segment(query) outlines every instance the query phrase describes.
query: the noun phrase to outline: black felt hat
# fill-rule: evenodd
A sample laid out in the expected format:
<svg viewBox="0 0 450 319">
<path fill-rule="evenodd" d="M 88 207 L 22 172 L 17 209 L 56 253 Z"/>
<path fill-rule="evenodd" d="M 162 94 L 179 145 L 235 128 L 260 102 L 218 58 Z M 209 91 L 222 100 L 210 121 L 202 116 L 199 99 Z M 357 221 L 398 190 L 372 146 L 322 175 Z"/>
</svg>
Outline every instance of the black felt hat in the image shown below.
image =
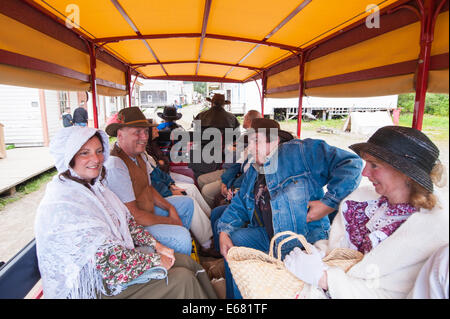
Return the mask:
<svg viewBox="0 0 450 319">
<path fill-rule="evenodd" d="M 363 152 L 373 156 L 385 162 L 412 179 L 429 191 L 433 193 L 433 183 L 431 179 L 430 174 L 439 157 L 439 150 L 436 146 L 427 136 L 417 129 L 398 126 L 386 126 L 379 129 L 371 136 L 367 142 L 354 144 L 348 147 L 359 155 Z"/>
<path fill-rule="evenodd" d="M 177 111 L 176 107 L 170 106 L 165 106 L 163 112 L 158 112 L 157 115 L 163 119 L 166 120 L 170 121 L 174 121 L 179 120 L 182 116 L 182 114 L 177 112 Z"/>
</svg>

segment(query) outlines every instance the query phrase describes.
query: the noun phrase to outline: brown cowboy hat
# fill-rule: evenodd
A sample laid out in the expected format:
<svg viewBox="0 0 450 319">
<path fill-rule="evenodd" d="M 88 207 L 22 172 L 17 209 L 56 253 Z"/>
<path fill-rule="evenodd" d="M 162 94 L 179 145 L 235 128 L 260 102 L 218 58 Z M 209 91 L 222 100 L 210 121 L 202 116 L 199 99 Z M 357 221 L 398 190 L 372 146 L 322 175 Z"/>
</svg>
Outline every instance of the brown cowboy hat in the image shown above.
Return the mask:
<svg viewBox="0 0 450 319">
<path fill-rule="evenodd" d="M 105 129 L 106 133 L 110 136 L 117 137 L 117 130 L 123 127 L 148 127 L 157 126 L 156 124 L 150 123 L 142 112 L 139 107 L 129 107 L 123 109 L 118 112 L 117 116 L 117 120 L 114 122 L 109 124 Z"/>
<path fill-rule="evenodd" d="M 211 105 L 221 105 L 219 106 L 226 104 L 230 104 L 231 102 L 227 100 L 225 100 L 225 96 L 223 94 L 219 94 L 217 93 L 213 95 L 212 99 L 208 97 L 205 99 L 213 104 Z"/>
</svg>

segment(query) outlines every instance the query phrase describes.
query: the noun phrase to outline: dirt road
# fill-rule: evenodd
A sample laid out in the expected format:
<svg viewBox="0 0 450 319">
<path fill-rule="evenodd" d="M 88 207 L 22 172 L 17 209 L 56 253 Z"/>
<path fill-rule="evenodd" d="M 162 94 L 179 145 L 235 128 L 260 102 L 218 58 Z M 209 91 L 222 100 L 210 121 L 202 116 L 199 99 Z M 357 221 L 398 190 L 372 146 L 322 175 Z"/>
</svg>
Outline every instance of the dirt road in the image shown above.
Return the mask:
<svg viewBox="0 0 450 319">
<path fill-rule="evenodd" d="M 17 201 L 7 205 L 0 213 L 0 261 L 6 261 L 12 257 L 30 241 L 34 238 L 34 220 L 37 207 L 44 194 L 46 185 L 43 185 L 40 190 L 30 194 Z M 302 130 L 302 138 L 316 138 L 325 140 L 331 145 L 337 146 L 347 150 L 349 145 L 367 140 L 366 136 L 359 136 L 348 133 L 330 134 L 318 133 L 314 131 Z M 184 116 L 177 122 L 188 130 L 193 117 L 202 109 L 202 105 L 192 105 L 194 106 L 183 107 L 180 111 Z M 447 168 L 448 172 L 449 162 L 449 146 L 448 141 L 437 141 L 436 143 L 441 151 L 440 159 Z M 282 128 L 293 133 L 296 131 L 296 125 L 292 124 L 282 123 Z M 448 201 L 448 183 L 444 190 Z"/>
</svg>

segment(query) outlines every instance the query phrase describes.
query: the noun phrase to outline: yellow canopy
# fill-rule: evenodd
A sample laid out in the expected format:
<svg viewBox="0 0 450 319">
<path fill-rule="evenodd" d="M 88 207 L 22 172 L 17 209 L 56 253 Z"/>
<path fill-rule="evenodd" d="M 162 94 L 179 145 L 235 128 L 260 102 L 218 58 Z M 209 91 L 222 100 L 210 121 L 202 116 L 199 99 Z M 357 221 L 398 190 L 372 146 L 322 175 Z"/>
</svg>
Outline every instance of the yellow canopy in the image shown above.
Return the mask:
<svg viewBox="0 0 450 319">
<path fill-rule="evenodd" d="M 265 94 L 269 97 L 298 97 L 299 72 L 297 55 L 305 54 L 305 93 L 309 95 L 328 96 L 366 96 L 413 92 L 420 48 L 420 21 L 411 8 L 418 10 L 416 1 L 394 0 L 244 0 L 173 0 L 169 1 L 151 0 L 10 0 L 0 7 L 0 67 L 0 72 L 7 75 L 9 70 L 23 68 L 27 85 L 55 87 L 56 79 L 67 78 L 67 85 L 73 89 L 84 90 L 90 84 L 91 64 L 87 42 L 97 45 L 96 71 L 98 90 L 112 94 L 127 94 L 130 73 L 146 78 L 197 81 L 245 82 L 261 78 L 264 70 L 266 77 Z M 431 54 L 432 58 L 429 90 L 448 93 L 448 37 L 449 21 L 448 0 L 443 5 L 437 18 Z M 0 83 L 8 82 L 7 77 L 1 76 Z M 16 76 L 11 76 L 10 82 L 16 83 Z"/>
</svg>

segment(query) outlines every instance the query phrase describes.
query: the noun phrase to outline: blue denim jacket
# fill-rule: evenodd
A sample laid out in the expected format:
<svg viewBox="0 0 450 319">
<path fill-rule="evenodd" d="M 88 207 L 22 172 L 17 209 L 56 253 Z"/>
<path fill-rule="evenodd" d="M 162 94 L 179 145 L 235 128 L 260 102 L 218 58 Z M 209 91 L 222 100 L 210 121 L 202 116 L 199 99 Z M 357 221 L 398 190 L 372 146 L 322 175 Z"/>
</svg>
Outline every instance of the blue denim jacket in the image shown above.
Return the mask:
<svg viewBox="0 0 450 319">
<path fill-rule="evenodd" d="M 264 165 L 264 170 L 271 201 L 272 215 L 274 234 L 289 230 L 305 236 L 309 243 L 313 243 L 318 240 L 328 238 L 330 223 L 327 216 L 317 221 L 306 223 L 307 207 L 309 201 L 320 200 L 328 206 L 337 209 L 341 200 L 357 188 L 360 182 L 363 162 L 356 154 L 328 145 L 325 141 L 316 139 L 308 139 L 300 140 L 296 139 L 280 145 Z M 239 191 L 218 222 L 217 226 L 218 232 L 225 232 L 229 234 L 249 223 L 248 227 L 260 227 L 254 215 L 255 208 L 254 193 L 254 185 L 258 174 L 254 163 L 246 172 Z M 269 167 L 276 167 L 275 171 L 269 171 Z M 327 186 L 327 193 L 323 191 L 323 186 Z"/>
<path fill-rule="evenodd" d="M 176 182 L 171 178 L 170 174 L 166 173 L 163 171 L 157 166 L 156 167 L 149 163 L 153 169 L 153 170 L 150 175 L 151 179 L 151 183 L 153 187 L 157 190 L 159 194 L 164 197 L 173 196 L 170 186 Z"/>
</svg>

